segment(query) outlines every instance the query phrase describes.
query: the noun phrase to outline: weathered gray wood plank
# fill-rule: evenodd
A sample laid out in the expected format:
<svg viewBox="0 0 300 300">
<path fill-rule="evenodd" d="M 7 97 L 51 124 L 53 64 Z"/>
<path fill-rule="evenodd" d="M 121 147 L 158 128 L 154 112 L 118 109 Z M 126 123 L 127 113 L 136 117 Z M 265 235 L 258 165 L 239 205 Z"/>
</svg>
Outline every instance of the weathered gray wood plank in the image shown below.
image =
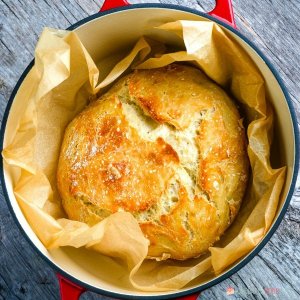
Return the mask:
<svg viewBox="0 0 300 300">
<path fill-rule="evenodd" d="M 75 22 L 91 14 L 97 12 L 103 1 L 99 0 L 37 0 L 33 1 L 17 0 L 0 0 L 0 116 L 1 120 L 10 94 L 19 77 L 27 65 L 32 59 L 35 46 L 39 35 L 44 27 L 66 28 Z M 297 185 L 291 205 L 281 225 L 270 241 L 260 253 L 248 265 L 225 281 L 203 292 L 201 299 L 300 299 L 300 179 Z M 256 44 L 276 67 L 289 90 L 297 112 L 298 122 L 300 122 L 300 4 L 300 0 L 279 1 L 281 0 L 253 1 L 233 0 L 237 25 L 240 31 Z M 20 232 L 13 220 L 1 192 L 0 198 L 0 299 L 59 299 L 58 284 L 53 270 L 34 252 Z M 147 1 L 131 0 L 130 3 L 139 3 L 156 2 L 177 4 L 201 10 L 209 11 L 213 6 L 213 1 L 208 0 L 178 1 L 171 0 Z M 83 295 L 81 299 L 109 299 L 89 292 Z M 227 296 L 226 291 L 229 286 L 235 288 L 235 295 Z"/>
</svg>

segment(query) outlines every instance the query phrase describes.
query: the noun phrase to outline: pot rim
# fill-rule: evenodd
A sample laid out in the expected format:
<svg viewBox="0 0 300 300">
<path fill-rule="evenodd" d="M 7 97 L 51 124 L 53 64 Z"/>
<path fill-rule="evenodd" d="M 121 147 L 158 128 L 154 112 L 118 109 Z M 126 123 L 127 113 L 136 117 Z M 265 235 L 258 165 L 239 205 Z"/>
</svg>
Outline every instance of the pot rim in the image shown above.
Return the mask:
<svg viewBox="0 0 300 300">
<path fill-rule="evenodd" d="M 118 12 L 134 9 L 161 8 L 188 12 L 205 18 L 215 22 L 229 30 L 240 38 L 249 45 L 266 64 L 278 83 L 284 95 L 290 114 L 292 121 L 295 145 L 294 168 L 290 187 L 284 203 L 280 212 L 276 220 L 267 233 L 257 246 L 247 255 L 221 275 L 206 283 L 198 285 L 197 287 L 189 288 L 183 291 L 175 291 L 170 294 L 154 295 L 142 295 L 122 294 L 92 286 L 78 279 L 65 271 L 45 256 L 28 236 L 18 219 L 11 204 L 6 187 L 3 164 L 3 156 L 0 160 L 0 178 L 4 197 L 15 222 L 26 239 L 32 247 L 48 265 L 57 272 L 73 282 L 85 288 L 90 291 L 106 296 L 124 299 L 172 299 L 198 293 L 223 281 L 238 271 L 252 260 L 262 249 L 270 239 L 280 224 L 285 214 L 293 195 L 298 173 L 299 165 L 299 133 L 297 120 L 295 111 L 292 101 L 284 84 L 279 74 L 275 69 L 269 60 L 259 49 L 254 43 L 236 29 L 224 22 L 203 12 L 193 9 L 178 5 L 154 3 L 146 3 L 142 4 L 132 4 L 128 6 L 120 7 L 101 12 L 96 13 L 83 19 L 68 27 L 66 30 L 73 30 L 95 19 Z M 17 82 L 13 90 L 9 99 L 3 116 L 0 133 L 0 149 L 3 150 L 3 144 L 6 126 L 11 106 L 20 86 L 34 64 L 34 58 L 26 68 Z"/>
</svg>

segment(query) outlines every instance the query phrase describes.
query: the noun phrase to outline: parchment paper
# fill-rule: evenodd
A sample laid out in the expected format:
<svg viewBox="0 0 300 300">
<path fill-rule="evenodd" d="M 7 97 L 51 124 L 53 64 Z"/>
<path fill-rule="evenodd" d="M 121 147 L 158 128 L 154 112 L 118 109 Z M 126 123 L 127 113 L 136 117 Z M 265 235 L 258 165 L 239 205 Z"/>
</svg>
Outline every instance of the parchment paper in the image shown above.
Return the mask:
<svg viewBox="0 0 300 300">
<path fill-rule="evenodd" d="M 110 256 L 120 258 L 127 263 L 129 280 L 135 288 L 145 291 L 165 291 L 179 289 L 200 275 L 205 279 L 209 275 L 219 273 L 246 254 L 256 246 L 268 230 L 275 215 L 281 190 L 285 179 L 285 168 L 273 169 L 270 165 L 270 151 L 273 117 L 272 110 L 265 98 L 264 81 L 255 65 L 242 49 L 235 43 L 215 23 L 200 21 L 178 21 L 159 26 L 158 30 L 168 31 L 179 36 L 186 47 L 180 51 L 162 54 L 162 49 L 166 51 L 167 47 L 141 37 L 133 47 L 131 52 L 115 66 L 102 82 L 98 83 L 99 74 L 103 78 L 101 66 L 97 67 L 74 32 L 46 28 L 40 37 L 35 54 L 35 65 L 28 75 L 19 91 L 18 97 L 22 97 L 25 110 L 14 117 L 14 128 L 7 130 L 10 134 L 2 154 L 5 160 L 5 169 L 13 176 L 14 193 L 24 214 L 34 231 L 46 248 L 51 249 L 64 246 L 86 247 Z M 208 76 L 231 93 L 240 104 L 244 114 L 249 142 L 248 151 L 252 174 L 242 207 L 234 223 L 215 246 L 210 248 L 208 254 L 199 258 L 181 262 L 169 260 L 163 261 L 145 260 L 149 243 L 140 229 L 137 222 L 130 213 L 118 212 L 92 227 L 85 224 L 67 219 L 61 206 L 55 176 L 59 151 L 65 127 L 89 101 L 95 99 L 95 95 L 118 78 L 130 67 L 143 68 L 152 68 L 164 66 L 175 61 L 187 61 L 203 69 Z"/>
</svg>

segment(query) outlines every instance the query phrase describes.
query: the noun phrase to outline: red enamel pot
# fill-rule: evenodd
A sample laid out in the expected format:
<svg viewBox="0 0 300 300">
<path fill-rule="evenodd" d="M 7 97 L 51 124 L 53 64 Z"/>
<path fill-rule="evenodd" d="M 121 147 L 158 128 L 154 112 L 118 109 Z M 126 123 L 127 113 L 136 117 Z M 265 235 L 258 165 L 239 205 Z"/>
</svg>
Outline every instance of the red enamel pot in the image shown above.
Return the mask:
<svg viewBox="0 0 300 300">
<path fill-rule="evenodd" d="M 130 5 L 124 0 L 106 0 L 100 12 L 84 19 L 67 29 L 76 31 L 82 42 L 94 60 L 98 62 L 105 58 L 115 49 L 126 49 L 145 33 L 146 24 L 156 19 L 169 21 L 181 19 L 192 20 L 208 20 L 218 23 L 230 37 L 236 41 L 251 57 L 264 77 L 268 94 L 276 115 L 276 144 L 280 145 L 279 158 L 281 164 L 287 166 L 287 174 L 276 216 L 271 227 L 261 242 L 247 255 L 218 275 L 204 282 L 194 280 L 188 285 L 178 291 L 160 292 L 141 292 L 119 281 L 123 271 L 106 256 L 96 260 L 88 250 L 65 247 L 54 250 L 47 250 L 40 241 L 30 227 L 20 209 L 13 193 L 12 181 L 5 169 L 5 163 L 1 159 L 1 176 L 3 191 L 12 214 L 23 233 L 33 247 L 55 270 L 58 274 L 61 291 L 61 300 L 75 300 L 79 298 L 80 294 L 87 290 L 118 299 L 174 299 L 189 300 L 196 299 L 200 292 L 226 279 L 245 265 L 262 249 L 275 231 L 283 217 L 293 194 L 298 170 L 298 128 L 293 106 L 285 87 L 280 77 L 268 60 L 253 43 L 236 30 L 232 7 L 231 0 L 217 0 L 215 9 L 207 14 L 181 6 L 158 4 L 146 4 Z M 18 112 L 18 104 L 23 100 L 18 98 L 18 92 L 23 82 L 34 63 L 34 60 L 26 69 L 19 80 L 9 100 L 3 119 L 1 131 L 1 150 L 7 145 L 11 133 L 9 129 L 14 117 Z"/>
</svg>

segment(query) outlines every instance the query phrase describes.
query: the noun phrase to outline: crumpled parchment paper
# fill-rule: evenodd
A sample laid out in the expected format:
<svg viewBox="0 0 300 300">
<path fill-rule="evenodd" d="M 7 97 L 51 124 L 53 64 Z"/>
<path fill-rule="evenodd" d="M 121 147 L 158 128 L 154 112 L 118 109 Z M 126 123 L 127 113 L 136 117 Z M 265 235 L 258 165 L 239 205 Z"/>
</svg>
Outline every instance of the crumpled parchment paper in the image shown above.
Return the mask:
<svg viewBox="0 0 300 300">
<path fill-rule="evenodd" d="M 99 73 L 103 79 L 101 65 L 97 67 L 75 33 L 61 30 L 45 29 L 41 36 L 35 51 L 35 64 L 23 83 L 17 96 L 22 98 L 22 104 L 10 128 L 6 130 L 7 137 L 2 154 L 5 162 L 5 169 L 12 179 L 15 196 L 26 218 L 34 231 L 46 248 L 51 249 L 62 246 L 85 247 L 113 257 L 118 257 L 127 263 L 130 282 L 135 288 L 145 291 L 164 291 L 180 289 L 199 275 L 204 279 L 219 273 L 246 254 L 258 244 L 270 227 L 276 212 L 280 194 L 285 178 L 285 168 L 273 169 L 270 164 L 270 152 L 273 118 L 272 110 L 265 97 L 264 81 L 257 68 L 246 53 L 215 24 L 207 21 L 177 21 L 160 25 L 157 30 L 169 31 L 181 38 L 186 49 L 170 53 L 161 53 L 168 48 L 142 37 L 138 40 L 129 54 L 118 63 L 114 67 L 102 82 L 98 82 Z M 136 221 L 130 213 L 118 212 L 92 227 L 80 222 L 67 219 L 60 202 L 55 175 L 60 147 L 65 127 L 99 92 L 117 79 L 129 68 L 154 68 L 164 66 L 176 61 L 188 61 L 202 69 L 212 79 L 231 93 L 243 109 L 249 142 L 248 151 L 252 174 L 242 207 L 235 221 L 216 245 L 210 248 L 206 256 L 182 262 L 169 260 L 163 261 L 146 260 L 148 241 L 144 236 Z"/>
</svg>

